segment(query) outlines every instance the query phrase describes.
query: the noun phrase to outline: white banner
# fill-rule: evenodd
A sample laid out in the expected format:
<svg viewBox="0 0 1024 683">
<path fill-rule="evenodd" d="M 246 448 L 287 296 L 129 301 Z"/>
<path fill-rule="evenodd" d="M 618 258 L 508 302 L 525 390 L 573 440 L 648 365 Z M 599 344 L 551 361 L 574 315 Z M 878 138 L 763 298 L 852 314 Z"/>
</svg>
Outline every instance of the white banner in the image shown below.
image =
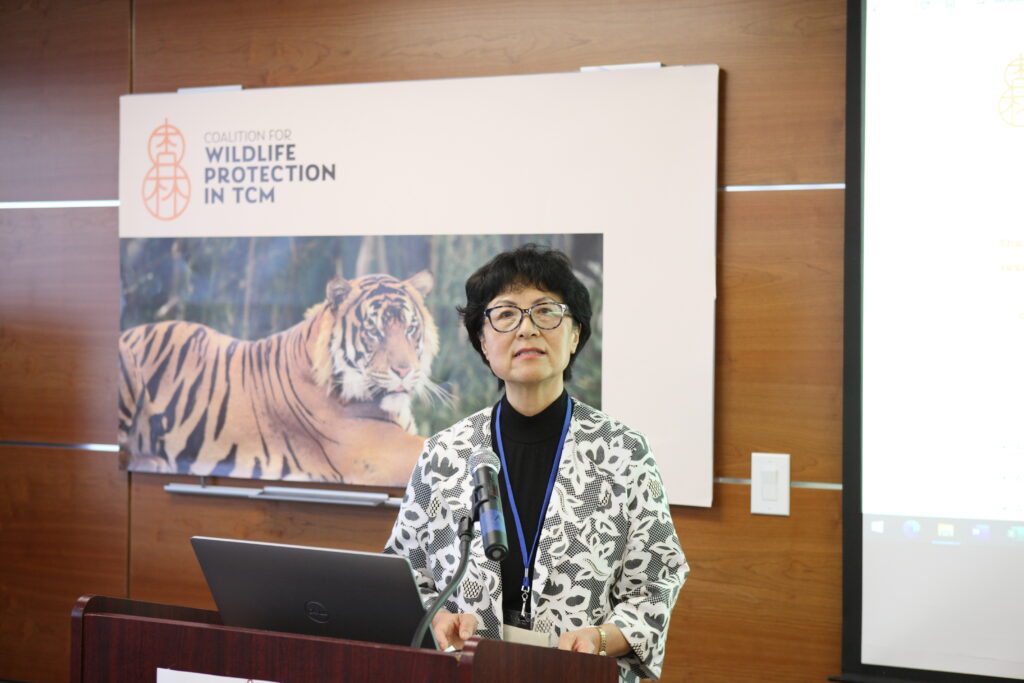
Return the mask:
<svg viewBox="0 0 1024 683">
<path fill-rule="evenodd" d="M 602 300 L 594 316 L 602 331 L 599 349 L 601 408 L 649 436 L 673 503 L 710 506 L 712 487 L 717 119 L 718 67 L 706 66 L 486 78 L 126 96 L 121 100 L 120 233 L 122 239 L 302 236 L 600 235 Z M 449 268 L 482 266 L 451 261 L 431 264 L 436 278 Z M 125 288 L 134 288 L 133 275 L 123 273 Z M 160 314 L 174 315 L 171 297 Z M 490 378 L 482 362 L 475 371 Z M 395 273 L 401 281 L 415 274 Z"/>
</svg>

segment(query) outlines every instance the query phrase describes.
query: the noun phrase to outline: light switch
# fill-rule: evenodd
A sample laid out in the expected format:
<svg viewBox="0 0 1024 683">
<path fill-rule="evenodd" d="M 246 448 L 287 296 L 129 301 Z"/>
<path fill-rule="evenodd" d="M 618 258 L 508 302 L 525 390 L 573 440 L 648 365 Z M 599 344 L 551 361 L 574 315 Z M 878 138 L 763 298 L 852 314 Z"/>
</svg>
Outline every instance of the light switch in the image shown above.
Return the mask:
<svg viewBox="0 0 1024 683">
<path fill-rule="evenodd" d="M 751 513 L 789 516 L 790 464 L 790 454 L 753 453 L 751 469 Z"/>
<path fill-rule="evenodd" d="M 775 469 L 765 470 L 763 477 L 762 492 L 762 498 L 766 501 L 778 501 L 778 473 Z"/>
</svg>

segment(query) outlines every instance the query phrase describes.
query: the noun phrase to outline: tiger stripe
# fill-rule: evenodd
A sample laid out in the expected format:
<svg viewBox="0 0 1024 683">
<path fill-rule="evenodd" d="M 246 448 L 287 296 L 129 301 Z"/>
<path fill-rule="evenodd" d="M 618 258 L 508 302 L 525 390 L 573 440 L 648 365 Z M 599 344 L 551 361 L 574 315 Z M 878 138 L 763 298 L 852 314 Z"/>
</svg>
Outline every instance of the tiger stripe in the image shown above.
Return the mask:
<svg viewBox="0 0 1024 683">
<path fill-rule="evenodd" d="M 397 449 L 397 461 L 414 460 L 421 445 L 411 414 L 412 396 L 445 396 L 429 379 L 430 365 L 438 349 L 437 329 L 422 297 L 433 287 L 433 277 L 424 271 L 403 282 L 386 275 L 369 275 L 352 281 L 336 278 L 327 285 L 327 299 L 311 308 L 302 322 L 282 332 L 254 341 L 240 340 L 193 321 L 163 321 L 125 329 L 119 340 L 119 441 L 123 457 L 132 470 L 183 474 L 343 482 L 352 479 L 365 483 L 405 484 L 401 471 L 387 461 L 387 449 Z"/>
</svg>

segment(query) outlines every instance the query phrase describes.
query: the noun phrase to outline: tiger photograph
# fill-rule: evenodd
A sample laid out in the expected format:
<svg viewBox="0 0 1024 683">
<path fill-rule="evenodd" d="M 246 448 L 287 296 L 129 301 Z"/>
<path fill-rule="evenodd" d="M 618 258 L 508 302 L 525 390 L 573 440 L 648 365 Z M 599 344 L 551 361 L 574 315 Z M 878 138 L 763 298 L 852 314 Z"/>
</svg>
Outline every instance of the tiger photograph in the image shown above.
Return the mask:
<svg viewBox="0 0 1024 683">
<path fill-rule="evenodd" d="M 122 239 L 122 332 L 119 338 L 118 443 L 122 465 L 129 471 L 394 487 L 404 486 L 427 437 L 466 410 L 482 408 L 500 397 L 493 377 L 457 343 L 461 328 L 455 309 L 468 264 L 478 261 L 477 253 L 499 252 L 507 242 L 530 242 L 529 236 L 336 237 L 196 238 Z M 588 364 L 575 371 L 572 391 L 583 400 L 600 405 L 600 354 Z M 562 238 L 593 257 L 588 274 L 600 299 L 601 235 L 543 236 L 532 240 Z"/>
</svg>

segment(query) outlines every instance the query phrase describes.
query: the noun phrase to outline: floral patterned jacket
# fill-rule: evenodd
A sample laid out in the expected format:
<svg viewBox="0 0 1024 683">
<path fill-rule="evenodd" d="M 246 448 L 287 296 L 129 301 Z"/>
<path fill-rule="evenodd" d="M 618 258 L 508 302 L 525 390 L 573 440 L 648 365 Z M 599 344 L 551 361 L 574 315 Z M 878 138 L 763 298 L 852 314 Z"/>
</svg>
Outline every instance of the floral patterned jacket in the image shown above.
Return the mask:
<svg viewBox="0 0 1024 683">
<path fill-rule="evenodd" d="M 619 658 L 620 680 L 657 679 L 661 672 L 671 612 L 689 570 L 674 528 L 658 468 L 644 436 L 587 405 L 574 401 L 571 423 L 542 530 L 534 568 L 532 606 L 536 630 L 549 633 L 553 644 L 563 632 L 607 622 L 616 623 L 632 647 L 632 652 Z M 424 602 L 430 605 L 453 578 L 460 558 L 456 533 L 458 520 L 471 512 L 472 478 L 467 466 L 470 454 L 480 447 L 492 448 L 490 407 L 466 418 L 429 439 L 414 470 L 385 552 L 403 555 L 411 561 Z M 502 632 L 502 591 L 500 565 L 484 556 L 479 528 L 476 524 L 467 574 L 445 607 L 449 611 L 475 614 L 479 621 L 477 636 L 499 640 Z"/>
</svg>

